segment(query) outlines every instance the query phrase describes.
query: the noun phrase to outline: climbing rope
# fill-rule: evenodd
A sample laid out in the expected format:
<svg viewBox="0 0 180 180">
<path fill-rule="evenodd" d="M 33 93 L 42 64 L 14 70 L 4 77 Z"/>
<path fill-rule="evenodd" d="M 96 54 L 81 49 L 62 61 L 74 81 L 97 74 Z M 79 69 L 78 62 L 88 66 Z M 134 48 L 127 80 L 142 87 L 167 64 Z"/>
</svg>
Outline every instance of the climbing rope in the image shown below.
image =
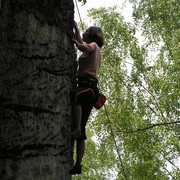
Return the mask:
<svg viewBox="0 0 180 180">
<path fill-rule="evenodd" d="M 119 152 L 117 144 L 113 130 L 112 125 L 110 120 L 109 115 L 107 111 L 106 105 L 104 103 L 104 108 L 106 116 L 107 117 L 110 128 L 111 134 L 112 137 L 115 145 L 116 150 L 119 160 L 120 163 L 122 168 L 123 175 L 126 180 L 128 180 L 127 175 L 126 175 L 124 166 L 122 160 L 121 156 Z"/>
<path fill-rule="evenodd" d="M 109 115 L 107 111 L 106 105 L 104 103 L 104 108 L 106 116 L 107 117 L 110 128 L 112 138 L 114 142 L 115 147 L 119 160 L 122 170 L 122 173 L 125 179 L 128 180 L 127 175 L 126 175 L 124 166 L 122 160 L 119 150 L 117 144 L 113 130 L 112 125 L 110 120 Z M 77 0 L 75 0 L 76 6 L 78 13 L 82 28 L 83 31 L 84 29 L 83 24 L 81 16 L 77 2 Z"/>
<path fill-rule="evenodd" d="M 81 27 L 84 32 L 84 30 L 83 24 L 82 20 L 79 9 L 77 2 L 77 0 L 75 0 L 77 10 L 81 24 Z"/>
</svg>

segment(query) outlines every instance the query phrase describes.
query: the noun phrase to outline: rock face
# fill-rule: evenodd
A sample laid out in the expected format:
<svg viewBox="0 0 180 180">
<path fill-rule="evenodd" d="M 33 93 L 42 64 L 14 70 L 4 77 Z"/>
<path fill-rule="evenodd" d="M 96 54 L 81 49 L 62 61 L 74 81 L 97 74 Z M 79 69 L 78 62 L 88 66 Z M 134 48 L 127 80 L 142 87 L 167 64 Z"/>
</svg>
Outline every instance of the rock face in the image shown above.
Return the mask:
<svg viewBox="0 0 180 180">
<path fill-rule="evenodd" d="M 74 55 L 74 47 L 71 41 L 74 11 L 73 0 L 0 0 L 0 180 L 67 180 L 71 179 L 69 171 L 72 160 L 71 142 L 70 133 L 71 118 L 70 91 L 72 82 Z"/>
</svg>

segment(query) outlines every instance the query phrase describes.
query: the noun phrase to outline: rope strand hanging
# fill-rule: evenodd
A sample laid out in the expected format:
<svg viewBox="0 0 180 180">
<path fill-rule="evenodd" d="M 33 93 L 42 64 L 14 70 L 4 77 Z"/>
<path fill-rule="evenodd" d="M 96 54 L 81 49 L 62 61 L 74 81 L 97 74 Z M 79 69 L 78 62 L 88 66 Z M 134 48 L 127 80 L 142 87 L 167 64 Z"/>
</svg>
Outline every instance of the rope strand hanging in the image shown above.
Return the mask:
<svg viewBox="0 0 180 180">
<path fill-rule="evenodd" d="M 79 9 L 77 2 L 77 0 L 75 0 L 77 10 L 81 24 L 81 27 L 84 32 L 84 28 L 82 20 Z"/>
<path fill-rule="evenodd" d="M 107 111 L 106 105 L 104 103 L 104 109 L 106 114 L 106 118 L 107 117 L 110 128 L 111 134 L 112 137 L 114 142 L 117 154 L 121 165 L 123 174 L 126 180 L 128 180 L 127 175 L 126 175 L 124 166 L 122 160 L 121 156 L 119 152 L 117 144 L 113 130 L 112 125 L 110 120 L 109 115 Z"/>
</svg>

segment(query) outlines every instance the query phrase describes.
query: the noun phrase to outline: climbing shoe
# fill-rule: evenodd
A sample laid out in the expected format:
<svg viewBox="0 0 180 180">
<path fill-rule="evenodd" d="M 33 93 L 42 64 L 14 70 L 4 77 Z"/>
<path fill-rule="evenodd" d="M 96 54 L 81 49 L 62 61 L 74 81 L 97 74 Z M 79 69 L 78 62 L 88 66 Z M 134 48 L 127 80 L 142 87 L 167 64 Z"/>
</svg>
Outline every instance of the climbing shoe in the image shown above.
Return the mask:
<svg viewBox="0 0 180 180">
<path fill-rule="evenodd" d="M 82 165 L 76 165 L 71 169 L 70 173 L 71 175 L 80 174 L 81 174 L 82 170 L 81 169 Z"/>
<path fill-rule="evenodd" d="M 78 131 L 74 131 L 71 133 L 71 137 L 74 139 L 80 138 L 81 136 L 81 130 L 76 130 Z"/>
</svg>

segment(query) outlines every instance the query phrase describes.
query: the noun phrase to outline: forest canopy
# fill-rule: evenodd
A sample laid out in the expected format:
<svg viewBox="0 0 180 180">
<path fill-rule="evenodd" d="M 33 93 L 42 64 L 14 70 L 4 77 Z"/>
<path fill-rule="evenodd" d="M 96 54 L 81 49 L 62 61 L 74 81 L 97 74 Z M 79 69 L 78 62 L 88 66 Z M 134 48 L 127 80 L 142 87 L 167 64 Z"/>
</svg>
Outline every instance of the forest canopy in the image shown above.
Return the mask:
<svg viewBox="0 0 180 180">
<path fill-rule="evenodd" d="M 104 30 L 105 38 L 105 45 L 102 50 L 103 59 L 99 78 L 101 90 L 107 97 L 106 110 L 95 111 L 89 123 L 89 128 L 88 132 L 89 136 L 86 152 L 83 165 L 84 172 L 81 177 L 85 178 L 95 179 L 133 179 L 137 180 L 142 179 L 180 179 L 180 122 L 179 118 L 180 102 L 180 32 L 179 20 L 180 14 L 178 0 L 151 0 L 129 0 L 133 7 L 133 23 L 127 23 L 121 14 L 118 7 L 93 9 L 89 11 L 89 17 L 99 26 Z M 137 37 L 137 32 L 141 32 L 141 37 Z M 139 38 L 143 38 L 143 43 L 139 43 Z"/>
</svg>

